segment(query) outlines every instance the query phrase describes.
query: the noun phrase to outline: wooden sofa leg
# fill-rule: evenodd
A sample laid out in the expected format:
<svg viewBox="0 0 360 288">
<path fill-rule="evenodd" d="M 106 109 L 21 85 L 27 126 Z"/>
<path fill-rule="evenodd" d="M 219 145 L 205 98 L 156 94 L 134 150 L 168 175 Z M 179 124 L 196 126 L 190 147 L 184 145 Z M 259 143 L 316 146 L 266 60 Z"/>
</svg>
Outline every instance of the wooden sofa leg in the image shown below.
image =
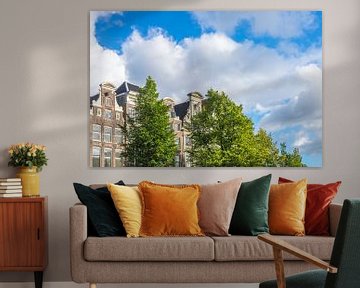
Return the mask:
<svg viewBox="0 0 360 288">
<path fill-rule="evenodd" d="M 96 288 L 96 283 L 89 283 L 89 288 Z"/>
</svg>

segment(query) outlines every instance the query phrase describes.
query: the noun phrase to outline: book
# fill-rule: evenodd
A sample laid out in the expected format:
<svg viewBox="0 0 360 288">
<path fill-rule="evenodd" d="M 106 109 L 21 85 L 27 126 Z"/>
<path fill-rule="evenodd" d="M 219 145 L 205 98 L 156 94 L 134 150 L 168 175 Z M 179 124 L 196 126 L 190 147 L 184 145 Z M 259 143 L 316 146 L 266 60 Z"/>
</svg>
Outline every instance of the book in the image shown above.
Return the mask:
<svg viewBox="0 0 360 288">
<path fill-rule="evenodd" d="M 22 192 L 22 189 L 9 189 L 5 190 L 1 189 L 0 192 L 0 194 L 14 194 Z"/>
<path fill-rule="evenodd" d="M 21 182 L 21 178 L 0 178 L 0 182 Z"/>
<path fill-rule="evenodd" d="M 4 193 L 0 193 L 0 198 L 5 198 L 18 197 L 22 197 L 22 193 L 10 193 L 8 194 Z"/>
<path fill-rule="evenodd" d="M 21 185 L 21 181 L 19 182 L 0 182 L 0 186 L 16 186 Z"/>
<path fill-rule="evenodd" d="M 20 185 L 16 186 L 0 186 L 0 191 L 7 190 L 11 190 L 22 189 L 22 186 Z"/>
</svg>

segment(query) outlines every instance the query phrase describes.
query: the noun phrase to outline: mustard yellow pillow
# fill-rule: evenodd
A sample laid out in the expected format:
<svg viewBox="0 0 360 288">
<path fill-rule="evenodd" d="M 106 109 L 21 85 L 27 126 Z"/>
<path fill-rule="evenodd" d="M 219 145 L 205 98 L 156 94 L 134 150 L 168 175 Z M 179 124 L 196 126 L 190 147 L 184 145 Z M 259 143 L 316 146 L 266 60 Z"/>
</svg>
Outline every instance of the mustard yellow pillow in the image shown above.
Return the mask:
<svg viewBox="0 0 360 288">
<path fill-rule="evenodd" d="M 281 184 L 275 184 L 271 185 L 269 197 L 269 228 L 271 234 L 294 235 L 299 236 L 303 236 L 305 233 L 304 221 L 306 204 L 307 190 L 307 179 L 303 179 L 297 182 Z"/>
<path fill-rule="evenodd" d="M 200 195 L 200 189 L 199 185 L 192 185 L 176 186 L 156 184 L 148 181 L 143 181 L 138 186 L 141 192 L 143 212 L 142 213 L 142 222 L 140 232 L 140 236 L 176 236 L 174 235 L 183 236 L 191 235 L 202 236 L 203 234 L 198 223 L 199 221 L 197 203 Z"/>
<path fill-rule="evenodd" d="M 112 184 L 107 184 L 108 189 L 110 192 L 116 208 L 124 227 L 126 231 L 127 237 L 139 237 L 139 232 L 141 225 L 141 215 L 142 209 L 141 198 L 140 193 L 138 188 L 136 187 L 121 186 Z"/>
</svg>

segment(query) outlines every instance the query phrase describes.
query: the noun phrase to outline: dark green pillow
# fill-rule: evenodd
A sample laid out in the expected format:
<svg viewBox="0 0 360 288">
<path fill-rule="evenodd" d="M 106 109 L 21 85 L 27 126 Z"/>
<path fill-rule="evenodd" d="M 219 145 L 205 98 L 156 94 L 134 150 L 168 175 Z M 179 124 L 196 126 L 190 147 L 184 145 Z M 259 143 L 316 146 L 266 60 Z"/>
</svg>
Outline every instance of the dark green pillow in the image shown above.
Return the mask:
<svg viewBox="0 0 360 288">
<path fill-rule="evenodd" d="M 76 193 L 79 199 L 87 208 L 89 228 L 89 235 L 94 234 L 94 236 L 104 237 L 109 236 L 126 236 L 126 233 L 121 221 L 118 213 L 115 207 L 110 193 L 106 187 L 95 189 L 89 187 L 78 183 L 73 183 Z M 125 185 L 123 181 L 118 181 L 120 182 L 114 183 L 117 185 Z"/>
<path fill-rule="evenodd" d="M 262 233 L 269 233 L 268 220 L 268 207 L 269 191 L 271 179 L 271 174 L 267 175 L 249 182 L 243 182 L 240 187 L 230 225 L 229 233 L 233 235 L 251 235 L 255 236 Z"/>
</svg>

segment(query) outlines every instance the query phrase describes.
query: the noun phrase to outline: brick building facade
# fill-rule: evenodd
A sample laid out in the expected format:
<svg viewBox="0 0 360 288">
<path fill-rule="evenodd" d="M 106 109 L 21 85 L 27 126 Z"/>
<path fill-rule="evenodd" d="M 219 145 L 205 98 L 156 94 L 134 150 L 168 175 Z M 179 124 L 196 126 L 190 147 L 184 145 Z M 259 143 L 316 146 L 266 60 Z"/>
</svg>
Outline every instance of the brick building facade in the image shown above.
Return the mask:
<svg viewBox="0 0 360 288">
<path fill-rule="evenodd" d="M 112 83 L 104 82 L 99 85 L 99 93 L 90 97 L 89 138 L 90 143 L 89 154 L 90 167 L 124 167 L 125 163 L 121 153 L 124 149 L 126 142 L 122 129 L 126 123 L 126 114 L 130 117 L 135 117 L 135 112 L 136 98 L 139 94 L 139 86 L 126 82 L 122 83 L 117 89 Z M 192 116 L 202 110 L 203 96 L 197 92 L 188 93 L 188 100 L 182 103 L 176 104 L 172 98 L 166 97 L 162 100 L 169 108 L 169 112 L 170 124 L 175 133 L 175 139 L 178 149 L 175 159 L 175 166 L 180 167 L 190 167 L 190 163 L 186 151 L 190 149 L 191 145 L 189 134 L 185 127 L 186 123 L 190 123 Z"/>
</svg>

